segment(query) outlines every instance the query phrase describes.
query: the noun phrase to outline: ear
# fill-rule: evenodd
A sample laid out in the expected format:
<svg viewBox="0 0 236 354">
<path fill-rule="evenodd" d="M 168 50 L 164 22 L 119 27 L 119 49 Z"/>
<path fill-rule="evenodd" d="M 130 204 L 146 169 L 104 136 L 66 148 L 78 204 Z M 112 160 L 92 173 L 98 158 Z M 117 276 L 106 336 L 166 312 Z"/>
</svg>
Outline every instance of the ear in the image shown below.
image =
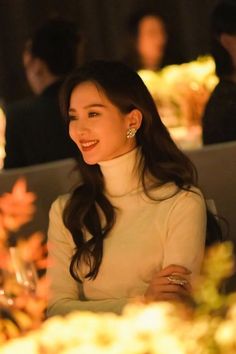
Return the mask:
<svg viewBox="0 0 236 354">
<path fill-rule="evenodd" d="M 128 128 L 135 128 L 137 131 L 140 127 L 142 122 L 142 116 L 143 118 L 141 111 L 137 109 L 133 109 L 128 115 Z"/>
<path fill-rule="evenodd" d="M 221 45 L 230 53 L 232 48 L 233 36 L 229 34 L 225 33 L 222 33 L 219 38 Z"/>
</svg>

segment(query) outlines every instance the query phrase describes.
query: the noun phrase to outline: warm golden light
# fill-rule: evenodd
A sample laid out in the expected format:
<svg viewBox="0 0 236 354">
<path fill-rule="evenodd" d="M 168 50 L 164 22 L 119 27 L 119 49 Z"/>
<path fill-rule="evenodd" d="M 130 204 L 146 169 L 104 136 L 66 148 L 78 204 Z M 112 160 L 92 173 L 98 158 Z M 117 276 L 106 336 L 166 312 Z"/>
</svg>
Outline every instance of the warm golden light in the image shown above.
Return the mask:
<svg viewBox="0 0 236 354">
<path fill-rule="evenodd" d="M 197 60 L 179 65 L 170 65 L 157 72 L 153 72 L 148 70 L 140 70 L 138 73 L 148 88 L 154 99 L 157 105 L 158 110 L 162 120 L 169 130 L 174 141 L 182 148 L 197 148 L 202 145 L 201 136 L 201 119 L 205 105 L 211 93 L 218 82 L 218 78 L 215 74 L 215 62 L 211 56 L 199 57 Z"/>
<path fill-rule="evenodd" d="M 138 73 L 145 83 L 157 104 L 158 109 L 162 119 L 166 126 L 169 127 L 191 125 L 200 123 L 202 111 L 210 94 L 218 82 L 218 78 L 215 74 L 215 62 L 211 56 L 207 56 L 203 57 L 199 57 L 197 60 L 179 65 L 172 65 L 164 67 L 161 71 L 155 72 L 144 70 L 139 71 Z"/>
</svg>

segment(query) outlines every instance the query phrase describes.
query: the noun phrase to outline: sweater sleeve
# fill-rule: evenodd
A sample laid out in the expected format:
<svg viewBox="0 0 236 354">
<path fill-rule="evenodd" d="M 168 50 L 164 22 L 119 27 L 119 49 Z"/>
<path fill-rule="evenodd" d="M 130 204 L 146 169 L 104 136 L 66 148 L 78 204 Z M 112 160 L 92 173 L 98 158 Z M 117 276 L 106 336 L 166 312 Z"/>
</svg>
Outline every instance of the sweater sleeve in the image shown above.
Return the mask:
<svg viewBox="0 0 236 354">
<path fill-rule="evenodd" d="M 200 192 L 197 190 L 193 192 L 189 191 L 183 191 L 178 195 L 169 212 L 166 225 L 166 236 L 164 242 L 164 258 L 163 267 L 173 264 L 184 266 L 191 270 L 193 275 L 199 274 L 202 263 L 204 253 L 206 232 L 206 209 L 204 200 Z"/>
<path fill-rule="evenodd" d="M 74 252 L 74 244 L 71 235 L 64 225 L 62 219 L 63 202 L 60 197 L 52 204 L 50 212 L 50 220 L 48 234 L 48 254 L 51 265 L 47 268 L 47 276 L 49 280 L 50 286 L 49 300 L 47 312 L 47 316 L 60 315 L 64 315 L 75 310 L 99 312 L 112 312 L 120 314 L 128 299 L 124 298 L 116 299 L 92 300 L 80 300 L 82 286 L 70 276 L 69 267 L 71 259 Z"/>
</svg>

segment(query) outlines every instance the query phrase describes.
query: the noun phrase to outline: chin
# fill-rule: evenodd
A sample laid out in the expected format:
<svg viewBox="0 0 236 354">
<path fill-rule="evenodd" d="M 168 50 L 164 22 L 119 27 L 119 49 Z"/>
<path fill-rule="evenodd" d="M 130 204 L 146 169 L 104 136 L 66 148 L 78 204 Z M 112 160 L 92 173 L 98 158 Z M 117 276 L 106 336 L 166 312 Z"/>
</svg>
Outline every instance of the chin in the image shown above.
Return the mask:
<svg viewBox="0 0 236 354">
<path fill-rule="evenodd" d="M 96 158 L 89 157 L 91 158 L 87 157 L 86 157 L 82 155 L 84 162 L 89 165 L 94 165 L 98 163 L 100 161 Z"/>
<path fill-rule="evenodd" d="M 84 159 L 84 162 L 88 165 L 94 165 L 98 163 L 98 161 L 94 159 Z"/>
<path fill-rule="evenodd" d="M 92 161 L 88 160 L 90 161 L 84 160 L 84 162 L 88 165 L 95 165 L 99 163 L 96 161 Z"/>
</svg>

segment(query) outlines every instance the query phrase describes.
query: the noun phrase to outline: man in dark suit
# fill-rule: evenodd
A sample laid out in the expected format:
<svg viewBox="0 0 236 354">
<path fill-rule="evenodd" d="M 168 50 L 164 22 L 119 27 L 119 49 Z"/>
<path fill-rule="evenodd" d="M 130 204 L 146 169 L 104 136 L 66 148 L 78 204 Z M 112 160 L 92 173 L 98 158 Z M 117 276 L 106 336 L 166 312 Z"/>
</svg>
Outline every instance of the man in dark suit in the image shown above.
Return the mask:
<svg viewBox="0 0 236 354">
<path fill-rule="evenodd" d="M 6 157 L 4 163 L 4 168 L 6 169 L 26 166 L 48 162 L 70 157 L 76 156 L 77 148 L 69 137 L 66 125 L 60 112 L 59 103 L 59 91 L 64 78 L 69 73 L 78 65 L 82 59 L 81 53 L 82 41 L 75 24 L 64 20 L 55 18 L 49 21 L 36 31 L 32 38 L 28 41 L 23 54 L 23 61 L 27 78 L 30 86 L 35 95 L 34 97 L 13 103 L 6 108 Z"/>
<path fill-rule="evenodd" d="M 235 0 L 223 0 L 217 4 L 213 11 L 211 16 L 212 38 L 212 54 L 215 60 L 216 68 L 216 73 L 219 78 L 219 82 L 213 91 L 206 105 L 202 120 L 203 141 L 204 145 L 227 142 L 236 140 L 236 4 Z"/>
</svg>

